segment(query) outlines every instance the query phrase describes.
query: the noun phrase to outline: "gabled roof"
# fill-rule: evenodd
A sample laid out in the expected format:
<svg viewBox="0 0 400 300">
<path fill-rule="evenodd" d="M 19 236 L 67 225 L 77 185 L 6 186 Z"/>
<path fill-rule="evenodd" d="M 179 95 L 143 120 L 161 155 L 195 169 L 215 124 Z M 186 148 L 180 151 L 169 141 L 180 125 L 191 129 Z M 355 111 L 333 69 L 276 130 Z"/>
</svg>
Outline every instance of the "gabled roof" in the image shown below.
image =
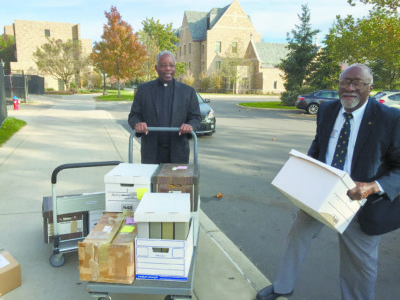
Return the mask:
<svg viewBox="0 0 400 300">
<path fill-rule="evenodd" d="M 289 44 L 283 43 L 264 43 L 260 42 L 258 43 L 254 42 L 255 50 L 257 53 L 259 58 L 260 58 L 262 65 L 262 67 L 274 67 L 282 61 L 280 60 L 286 58 L 287 55 L 289 51 L 288 52 L 287 45 Z"/>
<path fill-rule="evenodd" d="M 184 13 L 187 19 L 189 26 L 189 28 L 193 41 L 197 41 L 204 40 L 207 34 L 207 29 L 212 29 L 212 28 L 226 11 L 230 5 L 223 8 L 214 8 L 210 10 L 210 12 L 185 11 Z M 209 28 L 207 28 L 208 21 L 209 19 Z"/>
</svg>

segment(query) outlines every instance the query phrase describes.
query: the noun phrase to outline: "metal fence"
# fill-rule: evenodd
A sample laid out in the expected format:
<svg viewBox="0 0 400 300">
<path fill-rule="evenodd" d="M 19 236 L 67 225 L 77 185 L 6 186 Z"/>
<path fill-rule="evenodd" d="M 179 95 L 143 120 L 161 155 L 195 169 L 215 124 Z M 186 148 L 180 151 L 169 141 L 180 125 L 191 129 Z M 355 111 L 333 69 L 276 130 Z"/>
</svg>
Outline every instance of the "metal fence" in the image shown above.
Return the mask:
<svg viewBox="0 0 400 300">
<path fill-rule="evenodd" d="M 45 94 L 44 83 L 44 78 L 36 75 L 11 74 L 13 75 L 4 75 L 5 97 L 8 98 L 12 98 L 15 96 L 21 101 L 26 102 L 28 94 Z"/>
</svg>

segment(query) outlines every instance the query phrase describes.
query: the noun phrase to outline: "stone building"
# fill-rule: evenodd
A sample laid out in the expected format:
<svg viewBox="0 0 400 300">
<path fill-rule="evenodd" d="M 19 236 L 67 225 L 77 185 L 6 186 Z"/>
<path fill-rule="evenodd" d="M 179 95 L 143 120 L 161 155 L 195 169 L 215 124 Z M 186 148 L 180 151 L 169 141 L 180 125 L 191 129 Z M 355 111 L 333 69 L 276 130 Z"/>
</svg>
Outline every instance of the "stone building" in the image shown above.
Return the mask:
<svg viewBox="0 0 400 300">
<path fill-rule="evenodd" d="M 237 73 L 240 78 L 237 80 L 235 90 L 239 92 L 254 90 L 265 93 L 269 92 L 282 92 L 283 82 L 278 69 L 273 66 L 286 56 L 285 44 L 261 43 L 261 36 L 254 27 L 249 16 L 243 10 L 238 1 L 234 0 L 231 4 L 221 8 L 214 8 L 207 12 L 185 11 L 181 27 L 177 34 L 180 39 L 176 56 L 178 62 L 184 62 L 186 66 L 186 71 L 191 73 L 195 80 L 193 86 L 198 90 L 201 85 L 201 76 L 212 76 L 222 69 L 227 59 L 234 58 L 240 63 Z M 223 89 L 232 90 L 232 82 L 225 73 Z"/>
<path fill-rule="evenodd" d="M 47 38 L 55 39 L 59 39 L 65 42 L 68 40 L 80 40 L 82 48 L 82 55 L 89 55 L 92 51 L 92 42 L 88 39 L 81 39 L 80 26 L 79 24 L 64 23 L 55 22 L 37 21 L 15 20 L 13 25 L 6 25 L 4 28 L 4 34 L 14 36 L 16 47 L 16 62 L 11 62 L 11 74 L 21 73 L 29 75 L 39 75 L 36 64 L 33 59 L 33 54 L 38 47 L 48 42 Z M 63 83 L 46 74 L 45 79 L 45 88 L 52 88 L 56 90 L 64 90 Z"/>
</svg>

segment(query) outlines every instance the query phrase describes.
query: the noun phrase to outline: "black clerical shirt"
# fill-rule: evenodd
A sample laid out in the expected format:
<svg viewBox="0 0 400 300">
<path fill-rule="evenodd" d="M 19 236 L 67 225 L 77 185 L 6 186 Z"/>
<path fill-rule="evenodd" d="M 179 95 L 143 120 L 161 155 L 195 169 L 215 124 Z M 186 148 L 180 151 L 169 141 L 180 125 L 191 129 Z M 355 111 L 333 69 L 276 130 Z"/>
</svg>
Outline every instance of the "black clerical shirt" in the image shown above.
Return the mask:
<svg viewBox="0 0 400 300">
<path fill-rule="evenodd" d="M 160 79 L 158 82 L 158 97 L 159 113 L 160 127 L 171 127 L 172 111 L 173 100 L 174 80 L 167 83 L 163 83 Z M 166 132 L 159 132 L 158 137 L 159 135 L 159 146 L 165 146 L 170 145 L 170 133 Z"/>
</svg>

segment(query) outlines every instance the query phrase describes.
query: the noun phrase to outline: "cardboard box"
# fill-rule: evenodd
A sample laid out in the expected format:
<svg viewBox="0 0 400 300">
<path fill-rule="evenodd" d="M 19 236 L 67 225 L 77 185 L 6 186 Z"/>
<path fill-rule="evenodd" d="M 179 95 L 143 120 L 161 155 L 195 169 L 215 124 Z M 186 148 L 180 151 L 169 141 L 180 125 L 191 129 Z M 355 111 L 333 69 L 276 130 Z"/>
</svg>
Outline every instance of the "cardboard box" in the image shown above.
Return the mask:
<svg viewBox="0 0 400 300">
<path fill-rule="evenodd" d="M 190 223 L 190 229 L 185 240 L 167 240 L 147 238 L 141 238 L 137 237 L 135 242 L 136 248 L 136 278 L 139 279 L 160 280 L 175 281 L 187 281 L 193 254 L 193 234 L 194 230 L 193 219 Z"/>
<path fill-rule="evenodd" d="M 21 284 L 21 268 L 19 263 L 11 256 L 9 252 L 5 251 L 0 252 L 0 297 L 12 290 L 20 286 Z"/>
<path fill-rule="evenodd" d="M 197 203 L 199 192 L 199 170 L 197 165 L 191 164 L 173 164 L 170 163 L 166 164 L 161 164 L 160 166 L 154 174 L 152 178 L 153 189 L 152 191 L 156 193 L 169 193 L 173 192 L 190 193 L 191 211 L 195 211 L 198 206 Z"/>
<path fill-rule="evenodd" d="M 111 212 L 122 212 L 124 209 L 127 210 L 135 211 L 140 200 L 144 192 L 151 192 L 151 179 L 153 174 L 160 165 L 154 164 L 137 164 L 121 163 L 104 176 L 106 199 L 106 211 Z"/>
<path fill-rule="evenodd" d="M 91 281 L 111 283 L 116 283 L 131 284 L 135 277 L 135 249 L 134 242 L 137 232 L 137 228 L 133 224 L 133 216 L 132 212 L 126 212 L 122 213 L 105 213 L 83 242 L 78 243 L 79 268 L 81 281 Z"/>
<path fill-rule="evenodd" d="M 138 207 L 135 212 L 135 221 L 138 227 L 138 238 L 173 239 L 176 238 L 178 239 L 185 238 L 189 230 L 189 224 L 191 215 L 190 210 L 190 194 L 186 193 L 145 193 Z"/>
<path fill-rule="evenodd" d="M 272 183 L 277 189 L 297 206 L 321 222 L 342 234 L 358 210 L 366 201 L 353 201 L 347 195 L 347 191 L 355 187 L 355 183 L 346 172 L 332 167 L 299 152 L 295 150 L 291 150 L 289 154 L 290 157 L 274 179 Z"/>
<path fill-rule="evenodd" d="M 93 217 L 88 216 L 91 212 L 104 211 L 105 207 L 105 192 L 96 192 L 94 193 L 85 193 L 81 194 L 57 196 L 58 211 L 63 211 L 69 213 L 62 213 L 57 216 L 57 226 L 58 232 L 61 241 L 66 241 L 72 239 L 82 238 L 86 237 L 89 231 L 88 221 L 95 222 L 100 218 L 99 216 L 97 220 L 93 220 Z M 53 243 L 53 234 L 54 230 L 53 219 L 53 204 L 51 195 L 43 197 L 42 209 L 43 221 L 44 243 Z"/>
</svg>

